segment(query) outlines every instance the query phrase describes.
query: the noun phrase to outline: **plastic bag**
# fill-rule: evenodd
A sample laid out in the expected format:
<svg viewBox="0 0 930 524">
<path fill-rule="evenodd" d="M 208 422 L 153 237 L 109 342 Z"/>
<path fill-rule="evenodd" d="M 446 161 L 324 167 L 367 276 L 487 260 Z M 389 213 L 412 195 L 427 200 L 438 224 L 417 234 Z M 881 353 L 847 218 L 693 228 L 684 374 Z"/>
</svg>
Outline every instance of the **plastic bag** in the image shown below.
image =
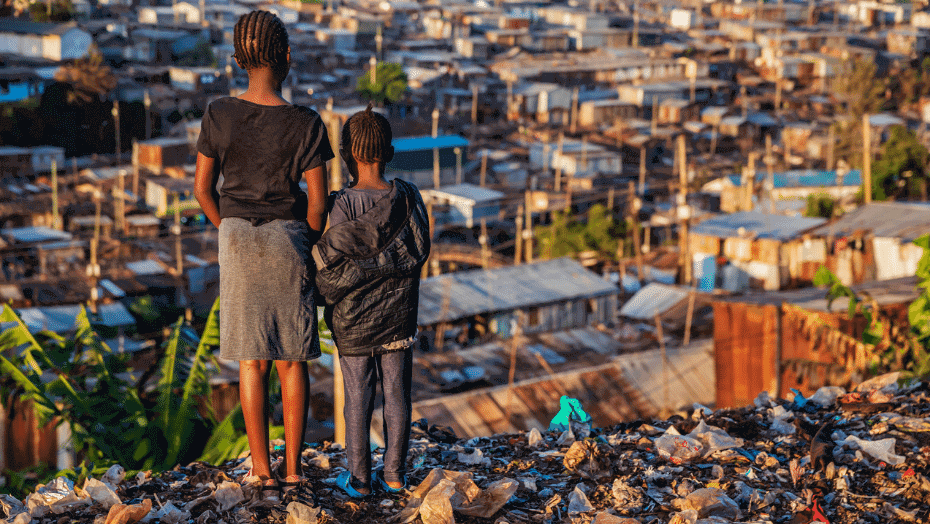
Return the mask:
<svg viewBox="0 0 930 524">
<path fill-rule="evenodd" d="M 792 413 L 786 410 L 780 405 L 778 405 L 768 410 L 769 420 L 771 424 L 771 429 L 782 435 L 791 435 L 795 433 L 797 428 L 790 421 L 793 417 Z"/>
<path fill-rule="evenodd" d="M 120 464 L 114 464 L 109 468 L 102 477 L 101 481 L 108 485 L 111 489 L 115 490 L 123 480 L 126 474 L 125 470 Z"/>
<path fill-rule="evenodd" d="M 454 524 L 455 520 L 452 514 L 452 507 L 451 500 L 456 491 L 455 483 L 448 479 L 441 479 L 437 485 L 428 492 L 420 507 L 419 512 L 423 524 Z"/>
<path fill-rule="evenodd" d="M 85 482 L 83 489 L 92 499 L 93 501 L 102 504 L 107 510 L 115 504 L 119 504 L 122 502 L 110 486 L 96 479 L 88 478 Z"/>
<path fill-rule="evenodd" d="M 609 513 L 605 511 L 602 511 L 597 514 L 591 524 L 641 524 L 640 521 L 632 518 L 620 517 Z"/>
<path fill-rule="evenodd" d="M 112 506 L 109 511 L 106 517 L 105 524 L 134 524 L 138 522 L 148 515 L 152 508 L 152 503 L 150 499 L 143 499 L 142 503 L 133 505 L 117 504 Z"/>
<path fill-rule="evenodd" d="M 608 446 L 589 440 L 574 442 L 565 454 L 563 464 L 567 470 L 576 473 L 585 478 L 596 480 L 613 476 L 611 451 Z"/>
<path fill-rule="evenodd" d="M 703 488 L 694 491 L 686 497 L 685 501 L 687 506 L 697 511 L 699 518 L 703 518 L 715 516 L 737 521 L 741 519 L 741 513 L 739 507 L 736 502 L 727 495 L 726 491 L 718 488 Z"/>
<path fill-rule="evenodd" d="M 894 454 L 895 439 L 891 438 L 874 441 L 868 441 L 852 435 L 850 435 L 836 444 L 856 447 L 876 459 L 891 465 L 897 465 L 902 464 L 906 457 Z"/>
<path fill-rule="evenodd" d="M 471 454 L 463 453 L 458 453 L 457 459 L 458 461 L 468 465 L 481 465 L 487 467 L 491 467 L 491 460 L 488 458 L 483 456 L 483 452 L 478 448 L 474 448 Z"/>
<path fill-rule="evenodd" d="M 581 484 L 577 485 L 569 496 L 569 500 L 568 511 L 569 515 L 580 513 L 585 513 L 593 510 L 594 508 L 585 493 L 581 488 Z"/>
<path fill-rule="evenodd" d="M 743 446 L 743 439 L 731 437 L 723 429 L 706 424 L 702 419 L 698 424 L 687 436 L 700 441 L 703 445 L 704 456 L 708 456 L 717 451 Z"/>
<path fill-rule="evenodd" d="M 215 498 L 219 505 L 219 511 L 224 512 L 230 509 L 240 502 L 244 500 L 244 495 L 242 489 L 236 482 L 224 481 L 219 485 L 214 493 Z"/>
<path fill-rule="evenodd" d="M 895 393 L 899 390 L 897 383 L 901 375 L 901 372 L 891 372 L 870 379 L 858 384 L 855 388 L 855 392 L 866 392 L 874 390 L 881 390 L 890 393 Z"/>
<path fill-rule="evenodd" d="M 536 447 L 539 443 L 543 441 L 542 435 L 538 429 L 534 427 L 527 434 L 527 445 L 530 447 Z"/>
<path fill-rule="evenodd" d="M 590 430 L 591 417 L 586 413 L 577 399 L 563 395 L 560 399 L 560 410 L 551 421 L 549 427 L 549 431 L 562 432 L 572 427 L 572 423 L 577 423 L 580 425 L 588 425 L 588 430 Z M 588 435 L 581 435 L 576 429 L 575 432 L 580 438 L 584 438 Z"/>
<path fill-rule="evenodd" d="M 696 439 L 687 436 L 683 436 L 674 431 L 674 427 L 670 427 L 668 431 L 654 441 L 655 446 L 658 454 L 665 459 L 674 464 L 681 464 L 702 456 L 703 445 Z"/>
<path fill-rule="evenodd" d="M 317 507 L 311 507 L 295 501 L 291 501 L 287 506 L 286 509 L 288 513 L 286 524 L 315 524 L 318 522 L 321 509 Z"/>
<path fill-rule="evenodd" d="M 828 407 L 834 405 L 839 397 L 846 394 L 846 390 L 844 388 L 836 386 L 825 386 L 818 389 L 815 393 L 809 400 L 814 403 L 822 407 Z"/>
</svg>

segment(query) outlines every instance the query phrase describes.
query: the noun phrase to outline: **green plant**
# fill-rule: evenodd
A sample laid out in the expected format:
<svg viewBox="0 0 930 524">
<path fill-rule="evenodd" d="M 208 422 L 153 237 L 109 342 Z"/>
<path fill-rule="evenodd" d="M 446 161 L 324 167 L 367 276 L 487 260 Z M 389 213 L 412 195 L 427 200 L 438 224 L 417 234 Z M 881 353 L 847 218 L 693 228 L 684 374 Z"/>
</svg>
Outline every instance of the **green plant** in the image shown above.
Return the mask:
<svg viewBox="0 0 930 524">
<path fill-rule="evenodd" d="M 867 295 L 860 295 L 844 284 L 824 265 L 816 273 L 813 281 L 814 285 L 827 287 L 828 309 L 836 299 L 847 299 L 847 313 L 851 321 L 861 316 L 865 323 L 861 341 L 869 346 L 874 358 L 870 372 L 875 375 L 891 371 L 902 371 L 906 378 L 922 378 L 930 374 L 930 233 L 913 241 L 924 250 L 916 273 L 919 279 L 918 287 L 924 291 L 908 306 L 908 327 L 899 326 L 879 308 L 878 304 Z"/>
<path fill-rule="evenodd" d="M 536 236 L 538 239 L 537 256 L 549 258 L 567 256 L 575 256 L 584 251 L 596 251 L 602 258 L 615 259 L 619 241 L 626 233 L 626 226 L 608 214 L 606 206 L 597 203 L 589 209 L 586 221 L 574 220 L 565 212 L 556 212 L 550 225 L 537 228 Z"/>
<path fill-rule="evenodd" d="M 927 180 L 927 164 L 930 159 L 930 153 L 927 149 L 918 139 L 915 133 L 902 126 L 893 126 L 889 140 L 882 145 L 882 151 L 879 159 L 872 162 L 873 179 L 872 184 L 872 197 L 876 200 L 886 200 L 890 198 L 907 198 L 920 195 L 922 186 Z"/>
<path fill-rule="evenodd" d="M 836 207 L 836 201 L 829 195 L 825 193 L 818 193 L 807 196 L 806 207 L 804 216 L 810 217 L 832 218 Z"/>
<path fill-rule="evenodd" d="M 146 382 L 127 377 L 127 355 L 115 353 L 102 341 L 92 327 L 92 318 L 83 307 L 76 321 L 77 334 L 70 340 L 46 331 L 33 336 L 12 309 L 4 305 L 0 321 L 13 326 L 0 333 L 0 347 L 11 359 L 0 355 L 0 366 L 4 379 L 1 384 L 4 399 L 21 398 L 30 402 L 42 425 L 52 421 L 70 425 L 72 447 L 92 468 L 117 463 L 128 469 L 169 469 L 179 462 L 192 460 L 201 454 L 203 442 L 193 437 L 216 426 L 208 404 L 199 400 L 208 398 L 209 388 L 206 365 L 218 340 L 218 300 L 211 310 L 203 336 L 198 338 L 191 327 L 180 319 L 174 326 L 159 362 L 160 375 L 153 393 L 146 392 Z"/>
<path fill-rule="evenodd" d="M 363 97 L 379 104 L 398 102 L 407 90 L 408 84 L 408 79 L 400 64 L 384 62 L 378 62 L 375 68 L 375 78 L 373 83 L 370 72 L 358 77 L 356 91 Z"/>
</svg>

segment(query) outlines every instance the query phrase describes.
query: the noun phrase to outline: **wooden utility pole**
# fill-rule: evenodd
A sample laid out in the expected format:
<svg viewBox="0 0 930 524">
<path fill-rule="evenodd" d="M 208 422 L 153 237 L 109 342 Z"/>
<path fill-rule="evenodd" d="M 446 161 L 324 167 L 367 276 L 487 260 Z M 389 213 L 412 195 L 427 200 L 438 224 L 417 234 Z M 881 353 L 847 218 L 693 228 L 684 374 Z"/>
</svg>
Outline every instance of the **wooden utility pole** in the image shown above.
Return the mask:
<svg viewBox="0 0 930 524">
<path fill-rule="evenodd" d="M 480 171 L 480 187 L 486 187 L 487 162 L 488 162 L 488 150 L 482 150 L 481 166 Z"/>
<path fill-rule="evenodd" d="M 456 184 L 462 184 L 463 179 L 462 164 L 462 150 L 459 146 L 454 148 L 454 153 L 456 157 Z"/>
<path fill-rule="evenodd" d="M 113 102 L 112 114 L 114 118 L 115 136 L 115 142 L 116 164 L 119 165 L 121 161 L 121 144 L 120 121 L 120 115 L 119 104 L 118 100 Z"/>
<path fill-rule="evenodd" d="M 62 225 L 59 210 L 58 183 L 57 170 L 57 162 L 53 159 L 50 166 L 51 170 L 52 196 L 52 228 L 58 230 L 62 230 Z"/>
<path fill-rule="evenodd" d="M 173 232 L 175 236 L 176 260 L 176 271 L 179 278 L 183 277 L 183 254 L 181 236 L 181 221 L 180 202 L 178 193 L 175 193 L 174 198 L 174 219 Z"/>
<path fill-rule="evenodd" d="M 639 0 L 635 0 L 634 4 L 633 21 L 634 23 L 632 37 L 632 47 L 637 48 L 639 47 L 639 26 L 640 22 L 639 5 Z"/>
<path fill-rule="evenodd" d="M 650 128 L 651 132 L 651 136 L 655 136 L 657 131 L 658 123 L 658 115 L 659 111 L 658 104 L 658 98 L 656 95 L 652 95 L 651 118 L 651 124 Z"/>
<path fill-rule="evenodd" d="M 769 213 L 775 214 L 774 186 L 774 166 L 775 160 L 772 151 L 772 138 L 770 134 L 766 134 L 766 138 L 765 142 L 766 150 L 764 161 L 767 168 L 766 188 L 769 201 Z"/>
<path fill-rule="evenodd" d="M 126 230 L 125 213 L 125 183 L 126 169 L 120 169 L 118 173 L 118 184 L 117 188 L 114 192 L 114 201 L 116 220 L 115 228 L 122 234 L 125 234 Z"/>
<path fill-rule="evenodd" d="M 639 149 L 639 194 L 643 196 L 645 192 L 646 172 L 646 146 L 644 143 Z"/>
<path fill-rule="evenodd" d="M 490 254 L 488 248 L 487 219 L 482 217 L 480 221 L 481 233 L 478 240 L 481 247 L 481 252 L 482 268 L 486 270 L 489 264 L 489 258 Z"/>
<path fill-rule="evenodd" d="M 524 224 L 523 226 L 524 217 L 523 219 L 524 209 L 522 203 L 518 209 L 517 215 L 515 221 L 516 227 L 515 244 L 514 265 L 520 265 L 522 261 L 523 234 Z"/>
<path fill-rule="evenodd" d="M 438 138 L 438 122 L 440 114 L 438 108 L 434 108 L 432 115 L 432 138 L 434 139 L 433 156 L 433 180 L 435 189 L 439 189 L 441 184 L 440 175 L 440 163 L 439 150 L 434 141 Z"/>
<path fill-rule="evenodd" d="M 749 153 L 746 167 L 741 181 L 740 196 L 740 202 L 739 206 L 742 211 L 751 211 L 753 207 L 752 201 L 752 197 L 754 193 L 754 189 L 756 176 L 756 161 L 757 153 L 753 151 Z"/>
<path fill-rule="evenodd" d="M 871 160 L 871 130 L 868 114 L 864 114 L 862 123 L 863 129 L 863 183 L 864 203 L 867 204 L 871 203 L 872 199 Z"/>
<path fill-rule="evenodd" d="M 90 249 L 91 262 L 88 268 L 88 276 L 91 277 L 90 304 L 91 312 L 97 314 L 97 303 L 99 299 L 98 283 L 101 272 L 98 260 L 100 237 L 101 207 L 101 193 L 98 187 L 94 191 L 95 208 L 94 231 Z"/>
<path fill-rule="evenodd" d="M 478 120 L 477 116 L 478 114 L 478 86 L 474 81 L 471 85 L 472 96 L 471 113 L 471 120 L 473 129 L 477 126 Z"/>
<path fill-rule="evenodd" d="M 145 89 L 143 96 L 144 113 L 145 123 L 145 139 L 148 140 L 150 139 L 152 134 L 151 115 L 150 111 L 151 103 L 151 98 L 149 90 Z"/>
<path fill-rule="evenodd" d="M 641 281 L 645 278 L 640 235 L 640 225 L 638 219 L 638 214 L 640 209 L 641 203 L 639 199 L 635 194 L 634 184 L 631 181 L 628 186 L 628 218 L 629 224 L 633 231 L 634 257 L 637 268 L 638 279 Z"/>
<path fill-rule="evenodd" d="M 560 132 L 558 140 L 557 153 L 553 160 L 555 164 L 555 176 L 554 189 L 557 193 L 561 191 L 562 160 L 562 156 L 564 144 L 564 133 Z"/>
<path fill-rule="evenodd" d="M 688 172 L 686 146 L 684 133 L 678 136 L 679 164 L 679 172 L 680 178 L 679 182 L 681 201 L 679 204 L 680 234 L 680 253 L 682 257 L 682 284 L 691 284 L 692 276 L 689 243 L 689 226 L 690 210 L 687 199 L 688 189 Z"/>
<path fill-rule="evenodd" d="M 835 131 L 833 125 L 830 125 L 828 129 L 828 151 L 827 166 L 827 171 L 833 171 L 835 166 Z"/>
<path fill-rule="evenodd" d="M 578 110 L 579 98 L 579 88 L 575 87 L 572 91 L 571 107 L 570 124 L 570 131 L 573 135 L 577 133 Z"/>
<path fill-rule="evenodd" d="M 525 241 L 525 249 L 524 258 L 527 263 L 533 263 L 533 241 L 532 204 L 532 191 L 526 189 L 525 194 L 525 202 L 524 207 L 525 211 L 524 228 L 523 236 Z"/>
</svg>

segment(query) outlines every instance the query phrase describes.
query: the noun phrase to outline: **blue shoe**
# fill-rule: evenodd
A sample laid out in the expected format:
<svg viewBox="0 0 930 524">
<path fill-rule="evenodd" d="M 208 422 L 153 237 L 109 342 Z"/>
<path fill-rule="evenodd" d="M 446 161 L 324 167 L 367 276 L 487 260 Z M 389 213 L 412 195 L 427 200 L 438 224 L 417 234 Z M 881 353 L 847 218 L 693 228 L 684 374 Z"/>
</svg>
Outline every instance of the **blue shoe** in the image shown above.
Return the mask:
<svg viewBox="0 0 930 524">
<path fill-rule="evenodd" d="M 406 476 L 404 479 L 402 488 L 394 488 L 387 484 L 383 476 L 383 470 L 374 470 L 372 473 L 372 486 L 376 485 L 388 493 L 400 493 L 405 491 L 407 488 Z"/>
<path fill-rule="evenodd" d="M 360 492 L 352 486 L 352 476 L 350 471 L 344 471 L 336 478 L 336 485 L 351 497 L 357 499 L 369 497 L 371 493 L 365 494 Z"/>
</svg>

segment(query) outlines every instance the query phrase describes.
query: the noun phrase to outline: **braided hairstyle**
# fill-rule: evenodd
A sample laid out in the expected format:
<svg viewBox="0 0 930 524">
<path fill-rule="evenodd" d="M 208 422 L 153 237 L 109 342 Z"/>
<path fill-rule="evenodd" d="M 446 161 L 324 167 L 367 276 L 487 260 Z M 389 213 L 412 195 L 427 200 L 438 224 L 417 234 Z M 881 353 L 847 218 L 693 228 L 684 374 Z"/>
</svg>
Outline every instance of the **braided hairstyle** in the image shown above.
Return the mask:
<svg viewBox="0 0 930 524">
<path fill-rule="evenodd" d="M 241 16 L 236 23 L 234 29 L 234 57 L 242 69 L 249 70 L 261 67 L 268 67 L 277 72 L 283 72 L 285 76 L 289 67 L 287 56 L 289 48 L 288 34 L 282 21 L 275 14 L 262 10 L 255 10 Z"/>
<path fill-rule="evenodd" d="M 347 120 L 342 129 L 341 138 L 342 148 L 359 162 L 369 164 L 389 162 L 393 156 L 393 148 L 391 147 L 392 133 L 388 120 L 382 115 L 373 111 L 371 102 L 365 110 L 355 113 Z"/>
</svg>

